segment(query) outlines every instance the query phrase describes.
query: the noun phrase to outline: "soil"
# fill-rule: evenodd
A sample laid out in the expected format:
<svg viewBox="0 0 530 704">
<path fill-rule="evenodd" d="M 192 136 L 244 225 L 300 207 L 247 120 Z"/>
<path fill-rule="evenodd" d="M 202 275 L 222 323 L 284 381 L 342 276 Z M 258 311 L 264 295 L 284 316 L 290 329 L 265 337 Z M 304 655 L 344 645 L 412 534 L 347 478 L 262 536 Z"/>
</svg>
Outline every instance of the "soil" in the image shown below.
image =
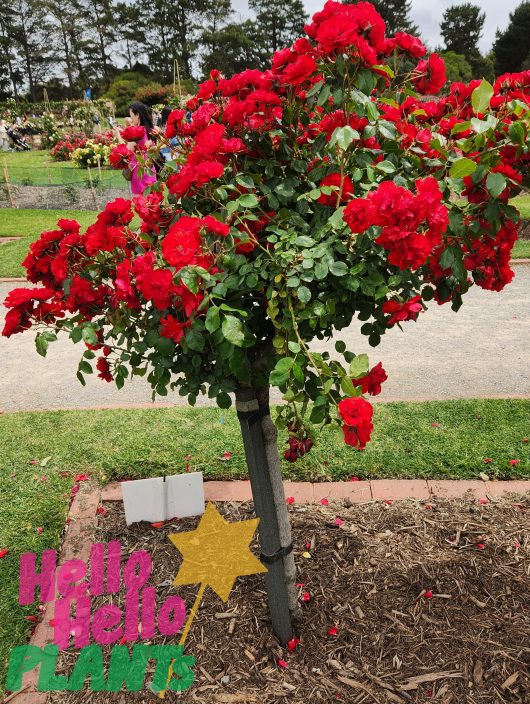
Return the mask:
<svg viewBox="0 0 530 704">
<path fill-rule="evenodd" d="M 530 496 L 522 502 L 505 500 L 484 505 L 468 500 L 426 502 L 370 503 L 362 505 L 290 506 L 297 565 L 299 569 L 300 596 L 308 592 L 310 600 L 302 603 L 302 617 L 295 629 L 300 642 L 292 653 L 280 647 L 270 631 L 262 575 L 239 578 L 226 606 L 208 589 L 187 639 L 185 652 L 196 657 L 194 685 L 181 695 L 167 693 L 167 702 L 232 703 L 326 703 L 371 704 L 435 702 L 439 704 L 528 704 L 530 700 Z M 109 515 L 100 518 L 98 541 L 120 540 L 126 554 L 144 548 L 154 556 L 151 583 L 156 584 L 158 605 L 176 591 L 170 585 L 181 563 L 180 554 L 167 538 L 169 533 L 195 529 L 198 519 L 172 520 L 159 529 L 141 523 L 126 529 L 122 504 L 105 504 Z M 147 689 L 152 676 L 148 675 L 143 693 L 51 693 L 49 702 L 64 704 L 149 704 L 160 700 Z M 218 508 L 230 521 L 252 518 L 251 504 L 219 504 Z M 70 673 L 78 651 L 62 652 L 57 672 Z M 198 587 L 180 587 L 178 591 L 190 610 Z M 93 607 L 110 602 L 111 597 L 99 597 Z M 161 636 L 152 643 L 170 642 Z M 279 660 L 287 661 L 287 669 L 278 665 Z"/>
</svg>

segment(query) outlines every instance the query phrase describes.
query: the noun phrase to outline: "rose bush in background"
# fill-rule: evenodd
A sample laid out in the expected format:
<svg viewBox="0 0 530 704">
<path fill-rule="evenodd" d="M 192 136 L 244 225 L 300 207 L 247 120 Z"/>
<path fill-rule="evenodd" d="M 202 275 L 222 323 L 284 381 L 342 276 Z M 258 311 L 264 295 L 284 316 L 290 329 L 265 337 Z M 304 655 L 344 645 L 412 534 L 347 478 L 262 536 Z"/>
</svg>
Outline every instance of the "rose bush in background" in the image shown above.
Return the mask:
<svg viewBox="0 0 530 704">
<path fill-rule="evenodd" d="M 178 138 L 179 148 L 147 195 L 111 202 L 84 233 L 74 221 L 60 221 L 55 231 L 43 233 L 24 262 L 29 280 L 41 287 L 10 292 L 4 336 L 35 327 L 41 355 L 60 330 L 86 346 L 77 374 L 81 382 L 95 370 L 101 378 L 122 387 L 130 375 L 145 376 L 157 395 L 176 390 L 192 404 L 205 392 L 223 408 L 231 405 L 230 393 L 242 386 L 280 388 L 286 402 L 277 420 L 291 431 L 286 458 L 292 461 L 311 448 L 311 426 L 338 421 L 348 444 L 363 449 L 372 432 L 372 408 L 365 396 L 378 394 L 387 374 L 338 340 L 335 354 L 312 352 L 309 342 L 334 337 L 357 317 L 373 348 L 389 328 L 416 320 L 429 303 L 451 305 L 456 312 L 471 285 L 497 292 L 511 281 L 510 253 L 517 235 L 518 211 L 507 202 L 529 182 L 530 72 L 500 77 L 493 86 L 484 81 L 453 85 L 448 96 L 434 98 L 446 81 L 443 61 L 410 35 L 386 36 L 384 22 L 370 3 L 346 5 L 331 1 L 314 17 L 303 38 L 275 54 L 269 71 L 249 70 L 227 79 L 214 70 L 188 104 L 191 120 L 182 109 L 171 113 L 165 138 Z M 121 169 L 130 157 L 118 148 L 110 162 Z"/>
</svg>

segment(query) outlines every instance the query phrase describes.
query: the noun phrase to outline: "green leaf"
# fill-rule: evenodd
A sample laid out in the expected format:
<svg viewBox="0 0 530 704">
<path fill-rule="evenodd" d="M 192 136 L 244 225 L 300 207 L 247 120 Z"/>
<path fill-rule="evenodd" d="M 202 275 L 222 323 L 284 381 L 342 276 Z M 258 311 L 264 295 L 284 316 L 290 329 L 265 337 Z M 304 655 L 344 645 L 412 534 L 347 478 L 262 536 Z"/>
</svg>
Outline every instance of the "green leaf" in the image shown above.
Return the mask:
<svg viewBox="0 0 530 704">
<path fill-rule="evenodd" d="M 253 180 L 249 175 L 245 174 L 241 174 L 236 177 L 236 182 L 245 188 L 252 189 L 255 185 Z"/>
<path fill-rule="evenodd" d="M 289 350 L 295 354 L 297 354 L 301 351 L 301 347 L 299 343 L 294 341 L 290 341 L 289 340 L 288 345 Z"/>
<path fill-rule="evenodd" d="M 77 377 L 80 382 L 83 386 L 86 386 L 86 382 L 81 372 L 79 370 L 76 374 Z"/>
<path fill-rule="evenodd" d="M 78 370 L 86 374 L 92 374 L 93 372 L 92 366 L 91 366 L 89 362 L 85 361 L 82 361 L 79 363 Z"/>
<path fill-rule="evenodd" d="M 477 163 L 470 159 L 465 157 L 463 157 L 454 162 L 451 167 L 449 174 L 451 178 L 462 178 L 471 175 L 475 171 L 477 167 Z"/>
<path fill-rule="evenodd" d="M 91 345 L 96 345 L 99 341 L 96 333 L 94 328 L 86 326 L 82 331 L 82 339 L 86 342 Z"/>
<path fill-rule="evenodd" d="M 343 215 L 345 207 L 346 206 L 342 206 L 335 210 L 333 214 L 328 221 L 329 225 L 334 229 L 339 229 L 344 226 L 344 222 Z"/>
<path fill-rule="evenodd" d="M 219 328 L 220 324 L 220 315 L 218 307 L 210 307 L 207 312 L 205 322 L 205 327 L 208 332 L 213 333 Z"/>
<path fill-rule="evenodd" d="M 38 333 L 35 339 L 36 350 L 40 356 L 45 357 L 47 352 L 48 346 L 48 341 L 42 333 Z"/>
<path fill-rule="evenodd" d="M 349 270 L 347 265 L 341 261 L 334 261 L 329 265 L 329 269 L 332 274 L 336 276 L 343 276 L 347 274 Z"/>
<path fill-rule="evenodd" d="M 241 206 L 248 208 L 252 208 L 258 206 L 258 198 L 253 194 L 244 194 L 239 198 L 239 202 Z"/>
<path fill-rule="evenodd" d="M 363 376 L 367 374 L 369 369 L 369 360 L 367 354 L 362 354 L 357 356 L 351 361 L 350 366 L 350 373 L 351 377 L 355 379 Z"/>
<path fill-rule="evenodd" d="M 314 85 L 306 94 L 306 98 L 309 98 L 318 93 L 324 84 L 324 81 L 320 81 Z"/>
<path fill-rule="evenodd" d="M 331 93 L 331 89 L 329 85 L 325 84 L 320 92 L 318 96 L 317 103 L 317 105 L 322 106 L 325 104 L 329 97 Z"/>
<path fill-rule="evenodd" d="M 377 164 L 375 168 L 385 173 L 392 173 L 396 171 L 396 166 L 391 162 L 387 160 L 385 160 Z"/>
<path fill-rule="evenodd" d="M 472 106 L 475 114 L 484 113 L 489 108 L 491 100 L 494 94 L 494 90 L 492 85 L 487 80 L 483 80 L 477 88 L 472 92 Z"/>
<path fill-rule="evenodd" d="M 507 185 L 507 181 L 503 174 L 499 173 L 490 173 L 486 180 L 486 187 L 488 191 L 493 198 L 497 198 L 505 189 Z"/>
<path fill-rule="evenodd" d="M 232 405 L 232 401 L 230 396 L 226 393 L 224 392 L 220 392 L 217 396 L 216 401 L 218 406 L 223 409 L 228 409 Z"/>
<path fill-rule="evenodd" d="M 359 140 L 360 138 L 359 132 L 348 125 L 342 127 L 336 128 L 332 135 L 330 142 L 330 146 L 334 146 L 335 144 L 345 152 L 353 142 Z"/>
<path fill-rule="evenodd" d="M 299 246 L 308 248 L 314 246 L 315 242 L 311 237 L 301 235 L 303 236 L 298 236 L 295 241 L 295 243 Z"/>
<path fill-rule="evenodd" d="M 341 378 L 340 384 L 342 391 L 349 397 L 354 397 L 357 393 L 356 388 L 350 378 L 346 376 Z"/>
<path fill-rule="evenodd" d="M 299 301 L 303 303 L 308 303 L 311 299 L 311 291 L 305 286 L 300 286 L 297 291 Z"/>
<path fill-rule="evenodd" d="M 224 338 L 237 347 L 242 347 L 244 342 L 244 335 L 242 323 L 238 318 L 228 315 L 223 320 L 221 328 Z"/>
</svg>

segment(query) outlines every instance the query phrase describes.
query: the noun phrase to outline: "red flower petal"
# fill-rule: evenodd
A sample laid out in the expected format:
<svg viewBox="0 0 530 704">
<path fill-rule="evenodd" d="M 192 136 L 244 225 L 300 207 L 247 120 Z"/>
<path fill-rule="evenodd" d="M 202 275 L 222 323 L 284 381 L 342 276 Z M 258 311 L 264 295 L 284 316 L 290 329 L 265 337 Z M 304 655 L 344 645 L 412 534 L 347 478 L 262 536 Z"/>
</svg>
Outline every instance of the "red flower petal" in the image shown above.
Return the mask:
<svg viewBox="0 0 530 704">
<path fill-rule="evenodd" d="M 432 590 L 426 590 L 423 596 L 424 596 L 425 599 L 431 599 L 433 598 L 433 594 Z"/>
<path fill-rule="evenodd" d="M 355 482 L 356 482 L 360 481 L 359 477 L 355 476 L 351 477 L 350 481 Z"/>
<path fill-rule="evenodd" d="M 309 592 L 304 592 L 301 596 L 301 600 L 306 603 L 310 601 L 311 600 L 311 596 Z"/>
<path fill-rule="evenodd" d="M 37 527 L 36 530 L 37 534 L 42 534 L 44 529 L 42 528 L 44 527 Z"/>
<path fill-rule="evenodd" d="M 485 505 L 489 504 L 489 500 L 486 498 L 482 498 L 478 500 L 481 505 Z"/>
<path fill-rule="evenodd" d="M 79 485 L 77 484 L 75 484 L 72 488 L 70 493 L 72 498 L 78 493 L 79 489 Z"/>
<path fill-rule="evenodd" d="M 288 651 L 293 652 L 300 642 L 300 639 L 295 636 L 287 643 Z"/>
<path fill-rule="evenodd" d="M 151 525 L 153 528 L 157 528 L 157 529 L 162 527 L 163 525 L 164 527 L 164 521 L 160 521 L 162 522 L 157 522 L 151 523 Z"/>
<path fill-rule="evenodd" d="M 329 504 L 329 500 L 326 498 L 322 498 L 320 501 L 321 505 L 328 506 Z"/>
<path fill-rule="evenodd" d="M 384 501 L 385 504 L 389 506 L 392 506 L 393 504 L 393 500 L 388 499 Z"/>
<path fill-rule="evenodd" d="M 227 451 L 223 453 L 225 454 L 223 455 L 225 460 L 230 460 L 231 458 L 231 452 Z"/>
<path fill-rule="evenodd" d="M 285 660 L 281 659 L 278 659 L 277 663 L 280 668 L 282 668 L 286 669 L 290 666 L 288 664 Z"/>
<path fill-rule="evenodd" d="M 51 627 L 55 627 L 55 619 L 51 618 L 53 619 L 50 619 L 49 624 Z"/>
<path fill-rule="evenodd" d="M 77 482 L 86 481 L 90 479 L 90 475 L 85 473 L 81 474 L 76 474 L 74 478 L 74 481 Z"/>
<path fill-rule="evenodd" d="M 486 546 L 484 543 L 478 543 L 474 546 L 479 550 L 484 550 Z"/>
<path fill-rule="evenodd" d="M 286 503 L 289 505 L 291 505 L 295 503 L 295 498 L 291 496 L 286 498 Z"/>
<path fill-rule="evenodd" d="M 333 637 L 338 636 L 338 629 L 335 627 L 330 627 L 327 632 L 327 635 Z"/>
<path fill-rule="evenodd" d="M 526 443 L 530 442 L 529 441 L 529 438 L 527 437 L 526 437 L 521 440 Z"/>
<path fill-rule="evenodd" d="M 487 457 L 483 459 L 483 463 L 486 464 L 488 464 L 492 462 L 493 460 L 491 458 Z"/>
<path fill-rule="evenodd" d="M 4 549 L 0 549 L 0 559 L 5 557 L 9 551 L 9 549 L 7 548 L 2 548 Z"/>
<path fill-rule="evenodd" d="M 511 466 L 515 466 L 520 463 L 521 460 L 519 459 L 513 459 L 509 460 L 509 465 Z"/>
<path fill-rule="evenodd" d="M 335 520 L 335 525 L 340 526 L 344 525 L 345 521 L 342 519 L 337 517 Z"/>
<path fill-rule="evenodd" d="M 438 428 L 442 427 L 441 423 L 434 422 L 430 425 L 432 425 L 432 427 Z"/>
<path fill-rule="evenodd" d="M 38 621 L 38 617 L 34 615 L 27 615 L 29 616 L 25 616 L 25 619 L 30 622 L 35 623 Z"/>
</svg>

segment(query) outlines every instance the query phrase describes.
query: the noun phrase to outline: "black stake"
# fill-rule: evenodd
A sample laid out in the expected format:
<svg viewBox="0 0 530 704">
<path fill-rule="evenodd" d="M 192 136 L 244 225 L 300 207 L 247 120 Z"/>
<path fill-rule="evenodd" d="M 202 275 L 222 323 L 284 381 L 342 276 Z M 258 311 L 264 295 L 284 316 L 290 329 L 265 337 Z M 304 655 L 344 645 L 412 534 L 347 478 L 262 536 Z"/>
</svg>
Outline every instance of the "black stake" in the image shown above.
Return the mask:
<svg viewBox="0 0 530 704">
<path fill-rule="evenodd" d="M 293 636 L 283 561 L 283 555 L 293 547 L 281 548 L 273 493 L 269 473 L 261 424 L 261 413 L 255 390 L 247 388 L 236 391 L 236 408 L 240 424 L 254 503 L 255 513 L 260 520 L 259 531 L 262 561 L 268 569 L 265 579 L 269 606 L 274 633 L 282 645 L 286 644 Z"/>
</svg>

